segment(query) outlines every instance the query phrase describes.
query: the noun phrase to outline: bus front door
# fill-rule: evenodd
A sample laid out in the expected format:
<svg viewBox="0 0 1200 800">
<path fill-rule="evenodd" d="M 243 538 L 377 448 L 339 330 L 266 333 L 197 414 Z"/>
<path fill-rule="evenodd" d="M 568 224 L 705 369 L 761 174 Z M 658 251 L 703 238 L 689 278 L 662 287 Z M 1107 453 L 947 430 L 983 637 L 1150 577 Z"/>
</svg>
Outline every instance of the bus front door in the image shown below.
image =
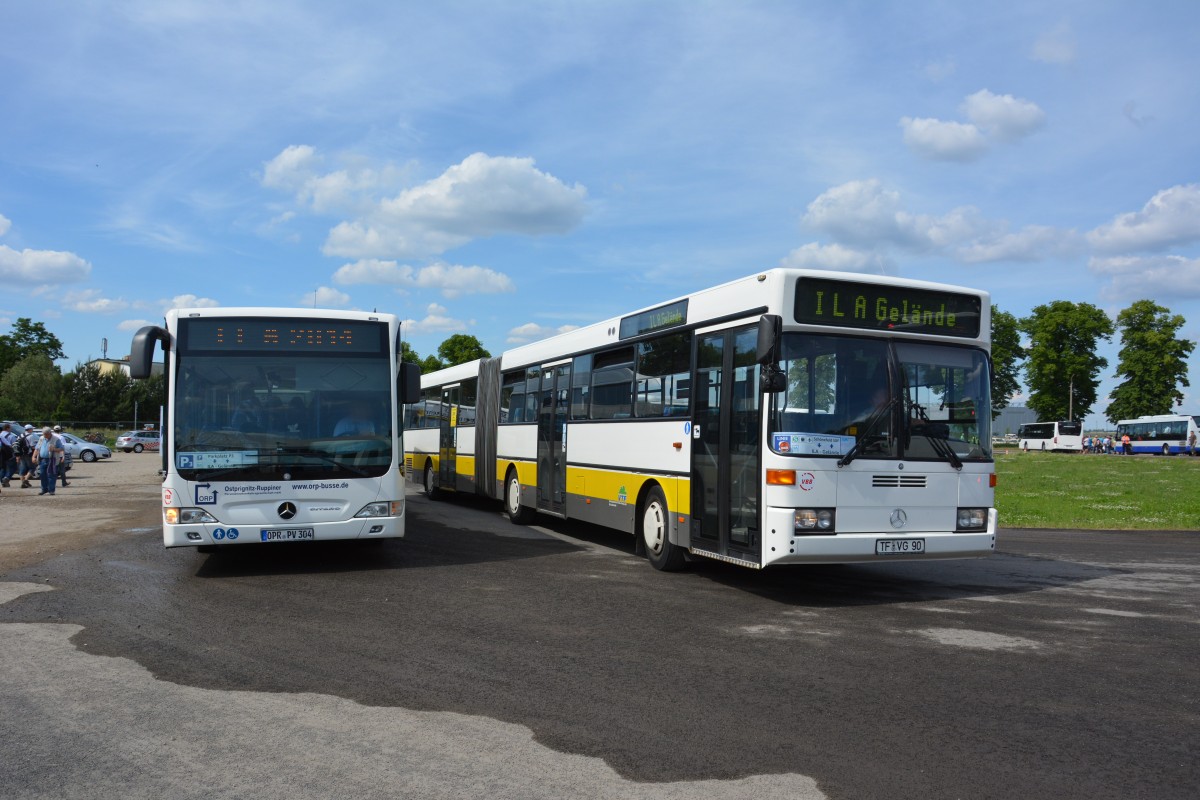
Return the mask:
<svg viewBox="0 0 1200 800">
<path fill-rule="evenodd" d="M 761 564 L 759 511 L 760 419 L 759 369 L 756 360 L 757 328 L 746 327 L 696 336 L 697 354 L 692 396 L 694 405 L 691 480 L 691 546 L 697 549 Z"/>
<path fill-rule="evenodd" d="M 461 387 L 455 386 L 443 390 L 440 420 L 439 451 L 439 471 L 438 482 L 439 488 L 457 490 L 457 476 L 456 467 L 458 414 L 459 408 Z"/>
<path fill-rule="evenodd" d="M 565 513 L 565 489 L 566 475 L 565 430 L 570 392 L 570 364 L 543 369 L 538 422 L 538 450 L 537 505 L 539 510 L 561 515 Z"/>
</svg>

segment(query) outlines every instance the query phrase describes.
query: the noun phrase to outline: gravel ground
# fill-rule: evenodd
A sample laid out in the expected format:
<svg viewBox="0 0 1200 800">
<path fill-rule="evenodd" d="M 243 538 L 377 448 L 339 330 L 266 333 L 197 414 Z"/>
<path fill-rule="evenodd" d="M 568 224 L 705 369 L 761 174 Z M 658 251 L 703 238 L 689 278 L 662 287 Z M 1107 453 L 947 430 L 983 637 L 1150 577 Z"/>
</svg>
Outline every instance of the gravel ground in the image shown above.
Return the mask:
<svg viewBox="0 0 1200 800">
<path fill-rule="evenodd" d="M 32 488 L 21 489 L 19 479 L 12 480 L 10 487 L 0 489 L 0 574 L 47 559 L 59 553 L 100 543 L 108 538 L 124 536 L 130 528 L 159 526 L 161 522 L 159 515 L 160 458 L 157 453 L 115 453 L 112 458 L 89 463 L 76 460 L 67 475 L 68 487 L 59 485 L 54 495 L 39 496 L 40 482 L 31 480 Z"/>
</svg>

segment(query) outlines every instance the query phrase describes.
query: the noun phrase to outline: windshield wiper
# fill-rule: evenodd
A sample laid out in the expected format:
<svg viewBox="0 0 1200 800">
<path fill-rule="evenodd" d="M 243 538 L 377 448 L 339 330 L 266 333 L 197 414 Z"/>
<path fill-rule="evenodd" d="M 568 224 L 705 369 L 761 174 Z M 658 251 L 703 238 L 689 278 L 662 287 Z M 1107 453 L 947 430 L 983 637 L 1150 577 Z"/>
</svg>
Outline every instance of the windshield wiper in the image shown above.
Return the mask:
<svg viewBox="0 0 1200 800">
<path fill-rule="evenodd" d="M 276 455 L 295 455 L 319 459 L 325 463 L 349 471 L 360 477 L 368 477 L 368 472 L 337 459 L 322 451 L 309 448 L 289 447 L 277 442 Z"/>
<path fill-rule="evenodd" d="M 963 464 L 951 446 L 944 438 L 936 436 L 927 431 L 923 432 L 919 428 L 916 432 L 926 438 L 930 443 L 936 454 L 945 459 L 957 470 L 961 471 Z M 909 418 L 913 412 L 924 423 L 931 425 L 932 421 L 921 405 L 906 399 L 906 405 L 910 413 Z M 913 426 L 909 424 L 909 430 L 913 431 Z"/>
<path fill-rule="evenodd" d="M 883 419 L 885 419 L 898 402 L 899 397 L 894 397 L 873 413 L 864 424 L 862 435 L 856 439 L 855 444 L 836 462 L 839 468 L 846 466 L 856 458 L 860 449 Z"/>
</svg>

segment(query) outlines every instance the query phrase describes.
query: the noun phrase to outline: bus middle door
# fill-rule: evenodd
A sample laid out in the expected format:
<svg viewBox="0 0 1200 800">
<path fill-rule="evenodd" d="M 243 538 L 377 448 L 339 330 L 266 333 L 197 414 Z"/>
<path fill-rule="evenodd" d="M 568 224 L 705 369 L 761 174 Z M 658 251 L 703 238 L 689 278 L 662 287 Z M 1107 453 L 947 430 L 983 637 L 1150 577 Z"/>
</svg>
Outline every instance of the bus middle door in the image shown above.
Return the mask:
<svg viewBox="0 0 1200 800">
<path fill-rule="evenodd" d="M 538 422 L 537 506 L 539 510 L 561 515 L 565 513 L 566 455 L 565 430 L 570 392 L 570 364 L 564 364 L 554 367 L 547 367 L 543 370 Z"/>
<path fill-rule="evenodd" d="M 438 482 L 439 488 L 457 490 L 457 479 L 456 462 L 458 417 L 461 386 L 443 388 L 439 440 L 439 471 Z"/>
</svg>

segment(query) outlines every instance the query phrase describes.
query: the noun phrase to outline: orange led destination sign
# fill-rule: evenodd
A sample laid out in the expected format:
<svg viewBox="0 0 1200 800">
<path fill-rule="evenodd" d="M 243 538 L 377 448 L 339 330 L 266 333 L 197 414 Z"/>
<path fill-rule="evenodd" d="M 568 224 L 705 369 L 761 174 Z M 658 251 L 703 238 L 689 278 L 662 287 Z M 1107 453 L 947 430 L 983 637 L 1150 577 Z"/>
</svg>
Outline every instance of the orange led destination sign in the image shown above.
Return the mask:
<svg viewBox="0 0 1200 800">
<path fill-rule="evenodd" d="M 180 349 L 191 353 L 212 351 L 271 353 L 332 353 L 361 354 L 386 352 L 386 325 L 372 321 L 269 318 L 247 318 L 227 319 L 212 317 L 180 320 Z"/>
<path fill-rule="evenodd" d="M 980 329 L 981 301 L 978 296 L 961 293 L 817 278 L 798 278 L 796 287 L 795 318 L 798 323 L 852 328 L 868 330 L 945 335 L 969 338 L 977 337 Z"/>
</svg>

